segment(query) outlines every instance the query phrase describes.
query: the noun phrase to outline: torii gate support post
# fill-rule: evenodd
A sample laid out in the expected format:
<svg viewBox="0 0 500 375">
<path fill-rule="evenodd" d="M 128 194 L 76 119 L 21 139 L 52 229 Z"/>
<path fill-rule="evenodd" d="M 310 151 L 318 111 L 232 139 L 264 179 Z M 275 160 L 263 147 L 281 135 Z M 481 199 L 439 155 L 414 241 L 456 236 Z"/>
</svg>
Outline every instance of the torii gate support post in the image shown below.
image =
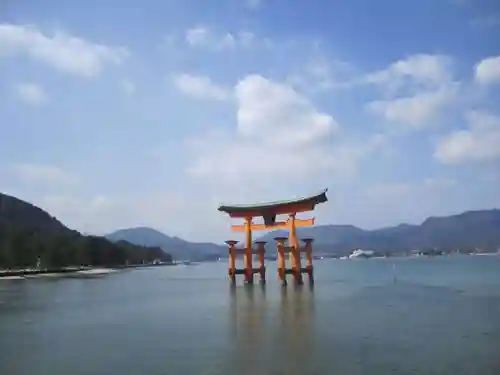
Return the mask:
<svg viewBox="0 0 500 375">
<path fill-rule="evenodd" d="M 312 259 L 312 244 L 314 240 L 315 239 L 309 238 L 304 238 L 301 240 L 305 243 L 306 264 L 305 269 L 306 267 L 306 272 L 308 273 L 309 281 L 312 285 L 314 282 L 314 277 Z"/>
<path fill-rule="evenodd" d="M 235 246 L 238 242 L 239 241 L 229 240 L 225 242 L 228 246 L 228 254 L 229 258 L 228 267 L 228 275 L 232 284 L 236 284 L 236 259 L 235 261 L 236 255 Z"/>
<path fill-rule="evenodd" d="M 282 287 L 287 285 L 285 265 L 285 254 L 284 252 L 286 237 L 277 237 L 275 238 L 274 238 L 277 244 L 277 266 L 278 276 L 282 283 Z"/>
<path fill-rule="evenodd" d="M 303 284 L 302 276 L 301 259 L 300 250 L 297 239 L 296 234 L 296 227 L 295 223 L 296 217 L 296 213 L 291 213 L 289 216 L 289 240 L 290 256 L 289 254 L 290 261 L 290 265 L 294 279 L 295 283 L 299 285 Z"/>
<path fill-rule="evenodd" d="M 260 283 L 265 284 L 266 282 L 265 271 L 266 273 L 264 261 L 265 247 L 266 241 L 256 241 L 255 243 L 257 246 L 257 250 L 259 265 Z"/>
<path fill-rule="evenodd" d="M 252 223 L 252 217 L 245 217 L 245 238 L 244 259 L 244 263 L 245 283 L 249 284 L 253 284 L 253 270 L 252 259 L 253 255 L 252 246 L 252 231 L 251 227 Z"/>
</svg>

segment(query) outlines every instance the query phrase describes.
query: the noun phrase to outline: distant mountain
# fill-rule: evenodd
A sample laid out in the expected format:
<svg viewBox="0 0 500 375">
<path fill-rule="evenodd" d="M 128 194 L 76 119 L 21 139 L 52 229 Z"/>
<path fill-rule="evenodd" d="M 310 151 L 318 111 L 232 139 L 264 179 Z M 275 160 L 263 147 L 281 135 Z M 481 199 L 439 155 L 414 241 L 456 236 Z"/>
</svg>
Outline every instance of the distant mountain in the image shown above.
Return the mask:
<svg viewBox="0 0 500 375">
<path fill-rule="evenodd" d="M 121 265 L 148 262 L 158 259 L 165 261 L 171 261 L 171 256 L 159 248 L 137 246 L 127 242 L 122 241 L 114 243 L 102 237 L 94 236 L 85 236 L 74 230 L 68 228 L 58 220 L 45 211 L 32 204 L 11 196 L 0 193 L 0 268 L 35 267 L 40 259 L 42 267 L 56 267 L 80 265 L 120 266 Z"/>
<path fill-rule="evenodd" d="M 158 244 L 174 241 L 174 238 L 170 237 L 166 235 L 161 232 L 151 228 L 145 227 L 139 227 L 135 228 L 124 229 L 118 230 L 105 236 L 108 240 L 116 242 L 120 240 L 125 240 L 131 243 L 147 246 L 159 246 Z"/>
<path fill-rule="evenodd" d="M 471 211 L 456 215 L 445 217 L 429 217 L 421 225 L 401 224 L 396 226 L 374 230 L 366 230 L 350 225 L 326 225 L 307 228 L 297 228 L 298 237 L 311 237 L 315 239 L 314 248 L 315 252 L 335 254 L 340 256 L 349 254 L 352 250 L 359 248 L 389 254 L 397 252 L 406 252 L 417 249 L 426 250 L 437 248 L 446 251 L 453 251 L 460 249 L 465 252 L 472 251 L 479 248 L 485 251 L 496 251 L 500 246 L 500 209 Z M 168 236 L 154 229 L 142 227 L 128 229 L 119 230 L 106 236 L 109 240 L 114 241 L 124 240 L 138 245 L 149 246 L 158 246 L 173 255 L 174 259 L 210 260 L 227 254 L 227 247 L 210 243 L 194 243 L 175 237 Z M 274 237 L 289 235 L 286 231 L 278 230 L 269 233 L 258 239 L 268 241 L 267 249 L 269 257 L 274 255 Z"/>
<path fill-rule="evenodd" d="M 386 253 L 391 253 L 416 249 L 429 249 L 438 248 L 445 251 L 452 251 L 459 249 L 465 252 L 479 248 L 484 251 L 496 251 L 500 246 L 500 209 L 471 211 L 445 217 L 430 217 L 419 225 L 401 224 L 397 226 L 373 230 L 365 230 L 349 225 L 327 225 L 308 228 L 297 228 L 298 237 L 311 237 L 315 239 L 315 251 L 344 255 L 357 248 L 368 249 Z M 275 237 L 287 233 L 282 231 L 273 231 L 262 237 L 262 240 L 271 241 Z"/>
<path fill-rule="evenodd" d="M 172 255 L 174 259 L 181 260 L 192 260 L 197 261 L 208 260 L 212 260 L 227 254 L 227 247 L 210 243 L 204 243 L 190 242 L 177 237 L 171 237 L 157 230 L 146 227 L 138 227 L 119 230 L 104 236 L 111 241 L 118 241 L 123 240 L 137 245 L 148 246 L 157 246 Z"/>
</svg>

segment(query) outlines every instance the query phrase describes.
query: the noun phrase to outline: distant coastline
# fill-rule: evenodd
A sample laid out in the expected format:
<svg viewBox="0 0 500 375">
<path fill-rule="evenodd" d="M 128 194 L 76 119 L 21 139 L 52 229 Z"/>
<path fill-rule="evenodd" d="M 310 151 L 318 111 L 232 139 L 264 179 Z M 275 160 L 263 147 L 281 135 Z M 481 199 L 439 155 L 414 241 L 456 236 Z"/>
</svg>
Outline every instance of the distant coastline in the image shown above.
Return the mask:
<svg viewBox="0 0 500 375">
<path fill-rule="evenodd" d="M 228 246 L 206 242 L 192 242 L 176 237 L 171 237 L 152 228 L 144 227 L 122 229 L 104 236 L 84 235 L 67 227 L 50 214 L 28 202 L 0 193 L 0 277 L 34 277 L 38 275 L 63 275 L 75 273 L 83 274 L 91 270 L 79 266 L 103 269 L 115 269 L 144 267 L 154 263 L 193 262 L 216 261 L 227 258 Z M 296 231 L 299 238 L 314 238 L 313 255 L 314 259 L 347 258 L 357 249 L 363 251 L 364 256 L 373 257 L 436 256 L 446 256 L 453 253 L 469 254 L 494 253 L 500 249 L 500 209 L 466 211 L 460 214 L 444 217 L 429 217 L 420 224 L 401 224 L 396 226 L 372 230 L 366 230 L 350 225 L 321 225 Z M 288 235 L 277 230 L 257 239 L 267 242 L 265 259 L 276 259 L 275 237 Z"/>
<path fill-rule="evenodd" d="M 0 269 L 0 279 L 5 278 L 9 278 L 22 279 L 30 276 L 47 275 L 59 276 L 63 277 L 67 275 L 70 276 L 91 276 L 102 275 L 125 269 L 143 268 L 150 267 L 173 266 L 177 264 L 173 262 L 158 262 L 156 263 L 140 264 L 111 267 L 93 267 L 89 266 L 75 267 L 49 268 L 39 269 L 32 269 L 28 268 L 24 269 L 14 269 L 10 270 L 6 269 Z"/>
</svg>

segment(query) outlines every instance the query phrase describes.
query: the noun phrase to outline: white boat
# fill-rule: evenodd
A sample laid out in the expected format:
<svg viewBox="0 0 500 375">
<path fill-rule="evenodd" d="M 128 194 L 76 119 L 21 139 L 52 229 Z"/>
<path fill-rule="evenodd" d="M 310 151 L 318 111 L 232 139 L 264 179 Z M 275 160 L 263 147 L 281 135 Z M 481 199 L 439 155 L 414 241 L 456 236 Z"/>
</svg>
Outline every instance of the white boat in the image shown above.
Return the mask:
<svg viewBox="0 0 500 375">
<path fill-rule="evenodd" d="M 365 250 L 357 249 L 358 250 L 354 250 L 349 256 L 349 259 L 358 258 L 366 258 L 371 257 L 374 255 L 374 251 L 369 250 Z"/>
</svg>

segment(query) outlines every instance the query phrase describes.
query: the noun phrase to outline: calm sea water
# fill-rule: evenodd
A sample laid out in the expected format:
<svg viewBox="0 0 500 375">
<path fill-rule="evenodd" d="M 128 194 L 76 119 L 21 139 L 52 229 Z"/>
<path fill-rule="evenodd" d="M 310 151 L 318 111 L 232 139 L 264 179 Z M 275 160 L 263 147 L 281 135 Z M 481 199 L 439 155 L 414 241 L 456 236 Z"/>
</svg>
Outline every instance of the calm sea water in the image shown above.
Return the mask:
<svg viewBox="0 0 500 375">
<path fill-rule="evenodd" d="M 231 288 L 225 279 L 226 263 L 210 263 L 194 266 L 165 267 L 121 272 L 98 279 L 0 280 L 0 375 L 118 374 L 122 375 L 201 374 L 340 374 L 454 374 L 500 374 L 500 257 L 463 257 L 342 261 L 341 260 L 316 261 L 316 284 L 313 291 L 307 287 L 282 289 L 275 280 L 275 263 L 268 263 L 268 283 L 263 289 L 259 286 Z"/>
</svg>

